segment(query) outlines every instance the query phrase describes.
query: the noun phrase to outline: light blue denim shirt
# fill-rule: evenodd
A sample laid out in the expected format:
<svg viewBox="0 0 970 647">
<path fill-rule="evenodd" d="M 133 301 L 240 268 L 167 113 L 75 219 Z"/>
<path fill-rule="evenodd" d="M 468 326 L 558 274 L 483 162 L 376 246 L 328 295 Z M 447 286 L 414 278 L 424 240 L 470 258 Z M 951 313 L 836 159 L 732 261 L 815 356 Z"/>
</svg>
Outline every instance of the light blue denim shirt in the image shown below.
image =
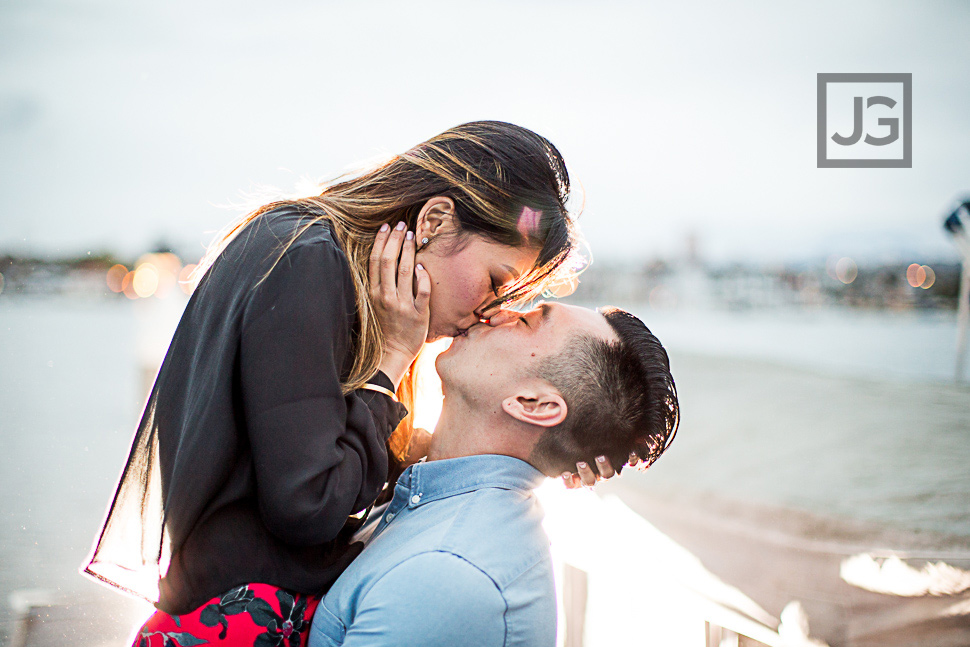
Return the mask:
<svg viewBox="0 0 970 647">
<path fill-rule="evenodd" d="M 309 647 L 406 645 L 443 646 L 554 646 L 556 638 L 556 601 L 549 541 L 541 526 L 543 512 L 533 492 L 545 476 L 523 460 L 499 455 L 481 455 L 414 464 L 403 472 L 396 485 L 394 495 L 364 551 L 338 579 L 317 608 L 311 626 Z"/>
</svg>

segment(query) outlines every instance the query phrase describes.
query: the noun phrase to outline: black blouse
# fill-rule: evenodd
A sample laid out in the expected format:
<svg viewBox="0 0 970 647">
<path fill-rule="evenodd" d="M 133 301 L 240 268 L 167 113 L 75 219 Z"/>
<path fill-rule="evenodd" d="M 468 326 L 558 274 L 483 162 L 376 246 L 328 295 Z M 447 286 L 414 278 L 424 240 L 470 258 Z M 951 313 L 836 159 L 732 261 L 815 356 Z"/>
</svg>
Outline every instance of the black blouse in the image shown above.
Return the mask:
<svg viewBox="0 0 970 647">
<path fill-rule="evenodd" d="M 242 230 L 216 259 L 187 304 L 146 405 L 131 451 L 94 554 L 85 570 L 96 577 L 155 601 L 160 609 L 173 614 L 185 613 L 241 583 L 262 582 L 305 593 L 323 594 L 360 550 L 360 545 L 349 545 L 342 530 L 349 516 L 372 505 L 388 478 L 387 440 L 408 410 L 383 393 L 362 389 L 343 396 L 340 387 L 352 368 L 354 340 L 359 331 L 354 287 L 347 259 L 327 221 L 314 222 L 279 258 L 283 245 L 313 218 L 293 205 L 264 213 Z M 369 381 L 394 390 L 392 381 L 380 371 Z"/>
</svg>

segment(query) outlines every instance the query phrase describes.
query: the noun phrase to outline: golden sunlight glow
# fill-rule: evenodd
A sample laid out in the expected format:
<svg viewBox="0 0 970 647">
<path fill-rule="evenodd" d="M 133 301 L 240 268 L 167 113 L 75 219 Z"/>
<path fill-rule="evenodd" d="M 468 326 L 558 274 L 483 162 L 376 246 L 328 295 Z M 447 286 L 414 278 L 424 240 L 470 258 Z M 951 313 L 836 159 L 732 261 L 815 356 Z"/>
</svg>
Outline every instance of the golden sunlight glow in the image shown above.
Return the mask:
<svg viewBox="0 0 970 647">
<path fill-rule="evenodd" d="M 566 489 L 560 479 L 549 479 L 535 491 L 546 513 L 543 525 L 550 539 L 554 563 L 570 565 L 588 573 L 588 598 L 586 610 L 585 634 L 596 636 L 595 644 L 631 644 L 629 618 L 635 618 L 649 629 L 649 644 L 705 646 L 705 620 L 739 630 L 767 645 L 782 645 L 777 632 L 778 620 L 737 589 L 727 584 L 705 568 L 701 561 L 628 507 L 614 495 L 599 496 L 591 491 Z M 630 577 L 630 555 L 651 555 L 650 578 Z M 610 528 L 608 533 L 585 532 L 585 528 Z M 557 589 L 561 587 L 562 580 L 557 571 Z"/>
<path fill-rule="evenodd" d="M 441 382 L 435 368 L 435 361 L 438 355 L 448 349 L 452 341 L 449 337 L 426 345 L 419 356 L 418 363 L 419 374 L 415 402 L 415 411 L 414 426 L 426 429 L 432 433 L 441 414 L 442 404 Z"/>
</svg>

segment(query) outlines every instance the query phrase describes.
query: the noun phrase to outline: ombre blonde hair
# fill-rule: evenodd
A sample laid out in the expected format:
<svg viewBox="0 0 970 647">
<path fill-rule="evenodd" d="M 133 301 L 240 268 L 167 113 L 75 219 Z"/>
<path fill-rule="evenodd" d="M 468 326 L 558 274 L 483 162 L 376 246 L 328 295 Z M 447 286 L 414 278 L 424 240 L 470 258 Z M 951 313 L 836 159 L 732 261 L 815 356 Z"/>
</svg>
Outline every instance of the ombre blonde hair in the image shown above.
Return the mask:
<svg viewBox="0 0 970 647">
<path fill-rule="evenodd" d="M 576 251 L 580 239 L 566 205 L 571 185 L 562 155 L 548 140 L 523 127 L 500 121 L 477 121 L 456 126 L 379 165 L 356 172 L 347 180 L 348 173 L 325 185 L 319 195 L 301 199 L 273 201 L 245 215 L 217 237 L 198 266 L 194 278 L 199 279 L 236 235 L 257 218 L 281 206 L 297 207 L 309 216 L 307 224 L 296 232 L 283 251 L 313 223 L 324 219 L 329 220 L 347 257 L 355 286 L 360 332 L 355 344 L 353 368 L 342 389 L 345 394 L 357 389 L 378 371 L 386 341 L 369 296 L 369 258 L 379 226 L 403 220 L 413 232 L 419 212 L 430 197 L 449 196 L 455 204 L 456 244 L 453 253 L 471 233 L 506 246 L 527 246 L 540 251 L 535 265 L 485 308 L 503 303 L 512 306 L 531 301 L 551 287 L 572 283 L 582 259 Z M 413 431 L 416 367 L 415 359 L 397 389 L 398 399 L 410 410 L 387 442 L 391 453 L 399 462 L 405 459 Z M 522 233 L 518 217 L 526 207 L 537 213 L 536 225 Z"/>
</svg>

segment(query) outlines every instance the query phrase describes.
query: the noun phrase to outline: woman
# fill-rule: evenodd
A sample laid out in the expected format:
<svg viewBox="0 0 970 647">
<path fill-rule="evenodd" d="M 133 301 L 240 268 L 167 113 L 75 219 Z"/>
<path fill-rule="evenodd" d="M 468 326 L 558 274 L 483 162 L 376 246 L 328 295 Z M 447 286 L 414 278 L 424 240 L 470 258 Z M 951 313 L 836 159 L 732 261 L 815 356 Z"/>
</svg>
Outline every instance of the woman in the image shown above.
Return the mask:
<svg viewBox="0 0 970 647">
<path fill-rule="evenodd" d="M 157 611 L 136 635 L 136 644 L 185 646 L 220 640 L 224 644 L 301 645 L 318 599 L 361 549 L 348 541 L 361 516 L 401 471 L 412 436 L 414 361 L 424 342 L 458 334 L 506 304 L 530 299 L 570 273 L 568 258 L 576 240 L 565 205 L 570 184 L 562 157 L 550 142 L 529 130 L 503 122 L 474 122 L 452 128 L 378 167 L 326 187 L 317 197 L 269 204 L 246 216 L 221 239 L 201 265 L 202 277 L 185 310 L 150 395 L 105 525 L 85 573 L 156 602 Z"/>
</svg>

